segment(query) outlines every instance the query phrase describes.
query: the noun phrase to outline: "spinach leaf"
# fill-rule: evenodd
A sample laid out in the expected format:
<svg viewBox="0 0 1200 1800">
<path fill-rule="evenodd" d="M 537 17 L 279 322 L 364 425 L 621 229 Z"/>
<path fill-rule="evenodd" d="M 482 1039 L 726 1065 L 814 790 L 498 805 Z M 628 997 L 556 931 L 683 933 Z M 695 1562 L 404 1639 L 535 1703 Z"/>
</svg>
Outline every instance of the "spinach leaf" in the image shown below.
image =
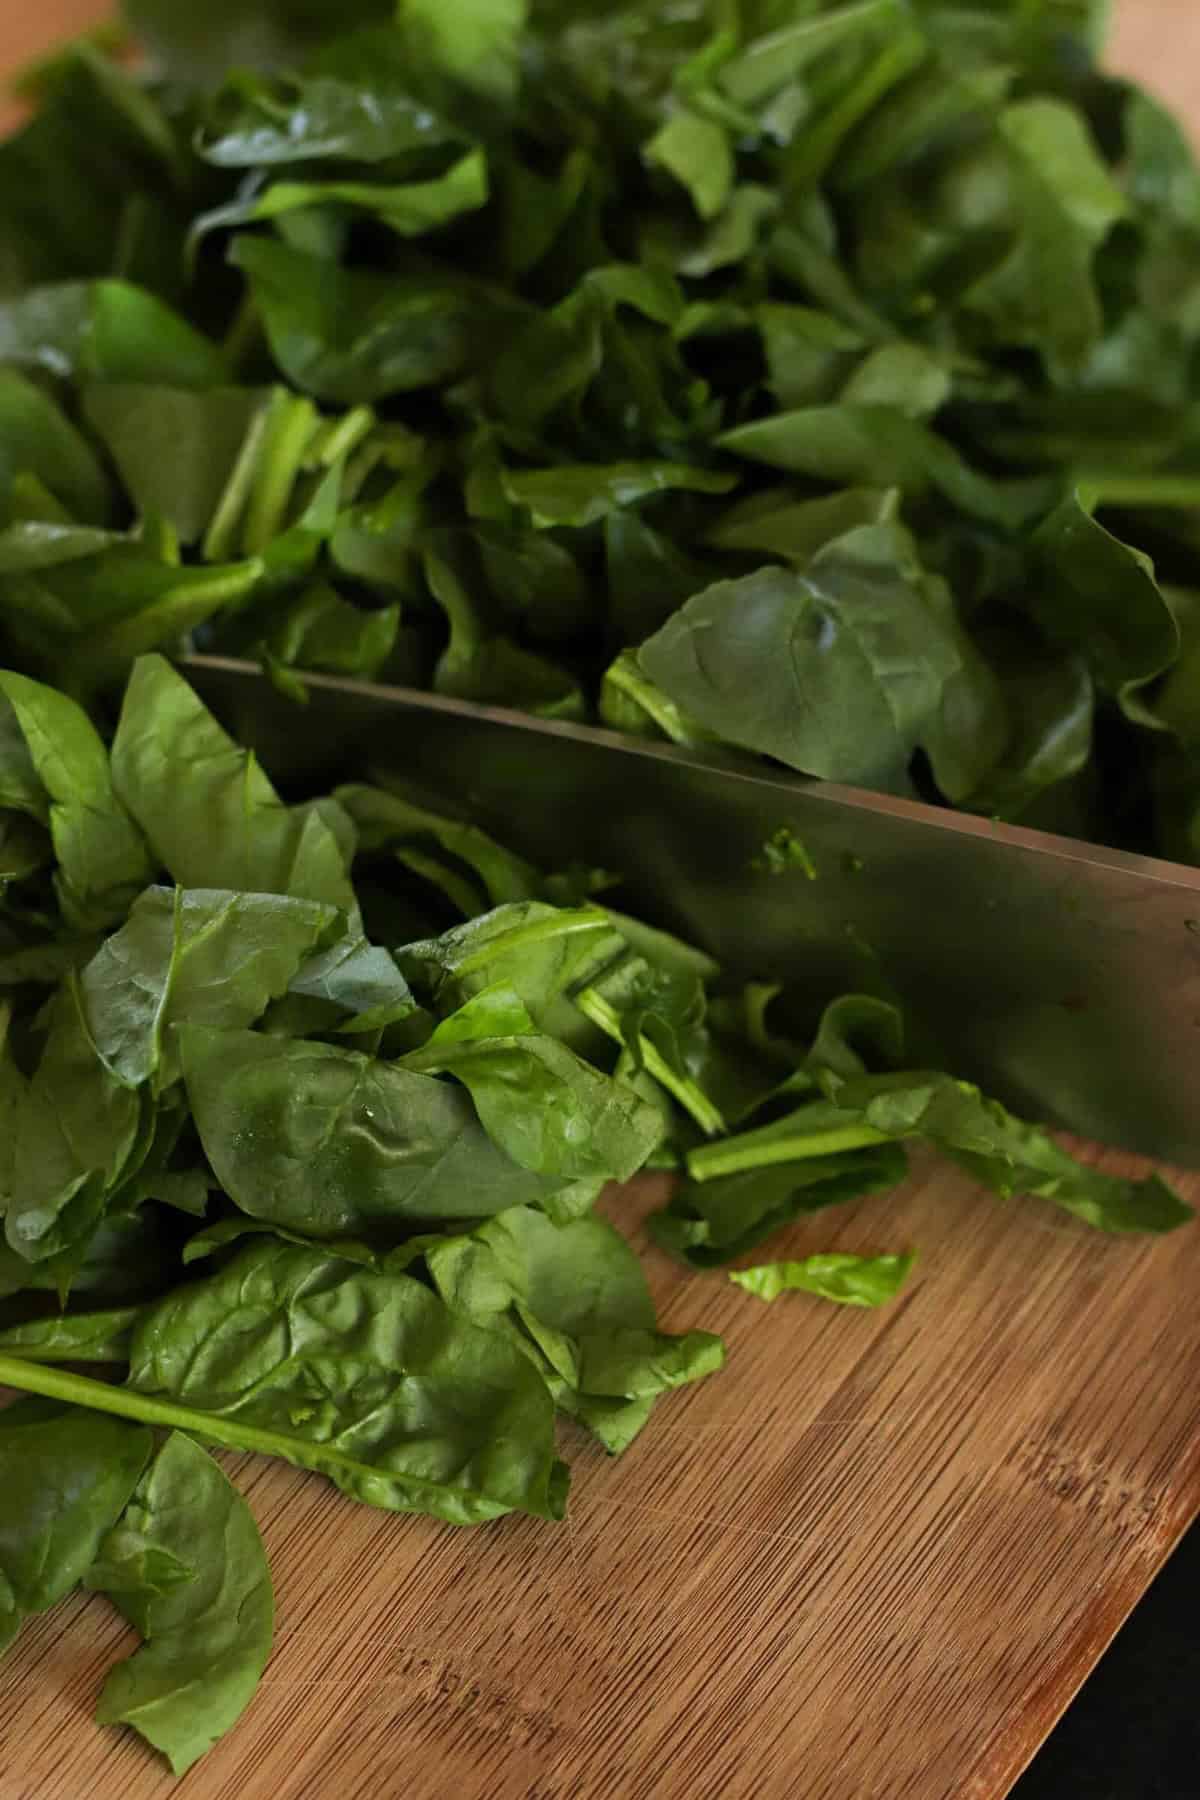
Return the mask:
<svg viewBox="0 0 1200 1800">
<path fill-rule="evenodd" d="M 605 1076 L 553 1037 L 537 1032 L 515 993 L 494 989 L 477 995 L 436 1029 L 426 1046 L 403 1059 L 406 1069 L 453 1075 L 467 1087 L 489 1137 L 523 1168 L 575 1182 L 630 1179 L 662 1137 L 660 1116 L 621 1082 Z M 477 1017 L 482 1004 L 494 1016 L 498 996 L 509 1002 L 502 1017 Z M 468 1026 L 462 1015 L 476 1014 Z"/>
<path fill-rule="evenodd" d="M 63 693 L 13 672 L 0 670 L 0 754 L 0 798 L 49 826 L 56 861 L 59 902 L 67 921 L 82 930 L 107 924 L 123 914 L 133 892 L 149 879 L 151 866 L 143 839 L 117 797 L 103 742 L 83 711 Z"/>
<path fill-rule="evenodd" d="M 262 390 L 213 384 L 200 389 L 131 381 L 104 380 L 83 388 L 83 413 L 112 456 L 129 497 L 142 517 L 157 516 L 167 520 L 185 546 L 199 541 L 211 523 L 240 452 L 265 399 Z"/>
<path fill-rule="evenodd" d="M 71 1407 L 27 1399 L 6 1407 L 0 1415 L 0 1456 L 5 1476 L 0 1493 L 0 1647 L 5 1647 L 16 1634 L 24 1617 L 55 1605 L 86 1575 L 104 1538 L 129 1500 L 152 1450 L 152 1434 L 143 1426 Z"/>
<path fill-rule="evenodd" d="M 89 523 L 104 522 L 110 511 L 110 487 L 101 463 L 87 441 L 43 390 L 11 368 L 0 368 L 0 494 L 10 497 L 15 478 L 34 476 L 50 494 L 65 504 L 70 513 Z"/>
<path fill-rule="evenodd" d="M 577 528 L 593 524 L 656 493 L 677 490 L 714 494 L 726 493 L 737 483 L 733 474 L 662 463 L 641 465 L 632 463 L 607 466 L 569 466 L 506 472 L 503 479 L 505 493 L 512 504 L 527 510 L 532 524 L 540 529 L 569 526 Z"/>
<path fill-rule="evenodd" d="M 517 1508 L 545 1517 L 561 1516 L 566 1474 L 553 1456 L 553 1402 L 527 1358 L 501 1338 L 451 1313 L 430 1289 L 406 1274 L 370 1271 L 314 1250 L 261 1241 L 243 1250 L 218 1274 L 180 1289 L 145 1314 L 135 1334 L 129 1381 L 136 1397 L 172 1402 L 194 1418 L 196 1429 L 216 1443 L 243 1443 L 321 1471 L 355 1499 L 394 1510 L 427 1512 L 455 1523 L 477 1523 Z"/>
<path fill-rule="evenodd" d="M 402 856 L 402 844 L 430 840 L 473 870 L 485 887 L 487 900 L 494 906 L 535 898 L 542 880 L 533 866 L 497 842 L 477 826 L 434 811 L 393 786 L 386 788 L 353 784 L 338 788 L 335 794 L 356 825 L 360 848 L 365 852 L 392 846 Z"/>
<path fill-rule="evenodd" d="M 655 1241 L 697 1268 L 710 1268 L 730 1261 L 805 1214 L 893 1188 L 906 1177 L 907 1161 L 901 1144 L 881 1142 L 837 1150 L 829 1148 L 809 1159 L 772 1162 L 762 1155 L 762 1145 L 745 1166 L 731 1166 L 728 1173 L 705 1169 L 705 1180 L 690 1179 L 677 1187 L 665 1208 L 650 1217 L 650 1232 Z M 718 1146 L 738 1144 L 736 1136 Z"/>
<path fill-rule="evenodd" d="M 129 1353 L 130 1335 L 140 1311 L 135 1305 L 96 1312 L 57 1315 L 0 1330 L 0 1352 L 44 1362 L 127 1362 Z"/>
<path fill-rule="evenodd" d="M 407 1223 L 441 1219 L 473 1219 L 554 1195 L 564 1184 L 558 1174 L 524 1169 L 493 1144 L 464 1091 L 430 1076 L 325 1043 L 291 1041 L 253 1033 L 186 1025 L 177 1033 L 189 1101 L 206 1155 L 226 1192 L 244 1212 L 320 1237 L 397 1233 Z"/>
<path fill-rule="evenodd" d="M 275 77 L 242 75 L 230 80 L 214 95 L 199 136 L 199 150 L 206 160 L 224 167 L 257 169 L 297 163 L 310 164 L 332 159 L 365 164 L 385 163 L 411 152 L 441 149 L 461 141 L 458 129 L 437 115 L 413 89 L 414 65 L 402 42 L 391 28 L 355 30 L 351 19 L 347 31 L 307 60 L 302 71 Z"/>
<path fill-rule="evenodd" d="M 236 200 L 199 217 L 193 229 L 196 238 L 214 229 L 276 219 L 291 213 L 317 207 L 360 209 L 371 214 L 401 238 L 417 237 L 485 204 L 488 196 L 487 162 L 482 151 L 472 149 L 442 174 L 431 179 L 388 184 L 345 181 L 273 181 L 260 195 L 244 200 Z"/>
<path fill-rule="evenodd" d="M 103 1212 L 105 1199 L 128 1169 L 145 1137 L 146 1117 L 140 1097 L 114 1078 L 101 1061 L 87 1026 L 81 989 L 75 977 L 67 977 L 51 1005 L 49 1035 L 38 1066 L 16 1105 L 11 1196 L 4 1223 L 9 1247 L 32 1263 L 76 1246 L 88 1236 Z"/>
<path fill-rule="evenodd" d="M 929 1075 L 901 1073 L 859 1077 L 835 1088 L 836 1107 L 868 1129 L 894 1136 L 922 1136 L 962 1165 L 974 1178 L 1006 1198 L 1023 1193 L 1047 1199 L 1098 1229 L 1116 1232 L 1169 1230 L 1191 1218 L 1193 1210 L 1156 1174 L 1140 1180 L 1112 1177 L 1075 1160 L 1042 1128 L 1017 1119 L 969 1084 L 942 1074 Z"/>
<path fill-rule="evenodd" d="M 687 1162 L 692 1180 L 704 1183 L 812 1161 L 818 1171 L 824 1159 L 914 1138 L 925 1139 L 966 1168 L 979 1181 L 1005 1198 L 1023 1194 L 1046 1198 L 1095 1227 L 1113 1232 L 1169 1230 L 1191 1218 L 1192 1210 L 1157 1175 L 1138 1180 L 1108 1176 L 1075 1160 L 1042 1128 L 1017 1119 L 970 1084 L 939 1072 L 898 1071 L 879 1075 L 827 1076 L 825 1084 L 832 1098 L 811 1100 L 779 1120 L 689 1152 Z"/>
<path fill-rule="evenodd" d="M 142 1476 L 121 1518 L 106 1535 L 84 1580 L 87 1587 L 106 1592 L 146 1642 L 107 1675 L 96 1714 L 99 1724 L 129 1724 L 167 1757 L 174 1774 L 181 1775 L 234 1724 L 253 1694 L 270 1652 L 273 1627 L 273 1594 L 264 1550 L 250 1509 L 210 1455 L 178 1431 L 171 1432 Z"/>
<path fill-rule="evenodd" d="M 470 284 L 446 275 L 385 276 L 362 270 L 350 270 L 282 243 L 242 234 L 233 240 L 229 258 L 245 274 L 266 329 L 275 361 L 290 382 L 321 399 L 341 406 L 373 401 L 389 394 L 425 388 L 462 375 L 480 359 L 495 334 L 496 320 Z"/>
<path fill-rule="evenodd" d="M 285 992 L 310 951 L 337 919 L 335 909 L 310 901 L 267 894 L 157 887 L 147 889 L 136 901 L 124 926 L 109 938 L 79 977 L 82 1000 L 96 1052 L 113 1077 L 132 1089 L 152 1080 L 157 1092 L 171 1085 L 180 1072 L 173 1028 L 182 1022 L 225 1028 L 253 1025 L 273 999 Z"/>
<path fill-rule="evenodd" d="M 219 349 L 153 295 L 119 279 L 40 286 L 0 305 L 0 358 L 7 362 L 48 370 L 52 374 L 119 382 L 165 383 L 182 387 L 204 387 L 221 380 L 225 371 Z"/>
<path fill-rule="evenodd" d="M 905 1281 L 914 1260 L 912 1255 L 889 1254 L 871 1257 L 841 1253 L 818 1253 L 799 1260 L 770 1263 L 729 1272 L 729 1280 L 768 1303 L 789 1290 L 811 1293 L 840 1304 L 870 1307 L 880 1306 L 893 1298 Z"/>
<path fill-rule="evenodd" d="M 1030 594 L 1029 609 L 1052 641 L 1082 650 L 1099 684 L 1117 697 L 1135 722 L 1149 723 L 1139 691 L 1176 661 L 1181 637 L 1171 606 L 1156 583 L 1151 559 L 1112 536 L 1083 509 L 1077 497 L 1066 500 L 1042 523 L 1033 541 L 1041 559 L 1042 584 Z"/>
<path fill-rule="evenodd" d="M 121 800 L 143 830 L 157 858 L 181 885 L 290 895 L 352 910 L 355 905 L 339 844 L 321 815 L 312 809 L 289 808 L 281 802 L 251 752 L 238 748 L 187 684 L 160 656 L 139 659 L 129 680 L 112 749 L 112 779 Z"/>
<path fill-rule="evenodd" d="M 965 304 L 1001 342 L 1031 344 L 1053 365 L 1076 365 L 1094 345 L 1103 328 L 1100 297 L 1093 282 L 1093 258 L 1099 243 L 1126 212 L 1127 200 L 1105 166 L 1080 113 L 1059 100 L 1039 96 L 1014 102 L 1000 113 L 996 168 L 1009 185 L 1009 214 L 1005 221 L 1015 233 L 1008 254 L 965 293 Z"/>
<path fill-rule="evenodd" d="M 1007 721 L 990 675 L 932 592 L 902 533 L 880 526 L 859 528 L 821 550 L 802 575 L 776 567 L 712 587 L 690 600 L 638 653 L 649 677 L 691 716 L 720 738 L 776 756 L 796 769 L 834 779 L 898 786 L 917 743 L 926 743 L 945 786 L 953 793 L 968 793 L 999 755 L 1007 739 Z"/>
<path fill-rule="evenodd" d="M 570 1036 L 570 1018 L 578 1013 L 563 997 L 624 952 L 626 944 L 610 915 L 600 907 L 557 908 L 539 900 L 506 903 L 450 929 L 438 938 L 411 943 L 396 952 L 401 967 L 418 992 L 429 995 L 440 1013 L 450 1012 L 484 988 L 500 986 L 513 988 L 539 1028 L 561 1038 Z"/>
<path fill-rule="evenodd" d="M 468 1235 L 443 1238 L 426 1249 L 424 1256 L 439 1292 L 449 1306 L 494 1331 L 503 1328 L 537 1365 L 559 1408 L 580 1418 L 614 1455 L 627 1447 L 646 1422 L 655 1399 L 668 1389 L 702 1377 L 721 1366 L 721 1341 L 702 1331 L 674 1337 L 657 1332 L 654 1309 L 638 1259 L 624 1238 L 607 1222 L 595 1216 L 556 1226 L 532 1209 L 513 1207 Z"/>
</svg>

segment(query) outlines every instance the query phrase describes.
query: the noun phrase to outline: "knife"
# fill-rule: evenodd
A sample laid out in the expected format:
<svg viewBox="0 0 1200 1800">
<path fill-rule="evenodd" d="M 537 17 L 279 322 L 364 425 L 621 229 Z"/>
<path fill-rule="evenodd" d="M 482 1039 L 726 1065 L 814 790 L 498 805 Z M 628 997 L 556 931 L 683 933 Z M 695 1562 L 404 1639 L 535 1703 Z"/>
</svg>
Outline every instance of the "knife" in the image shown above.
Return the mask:
<svg viewBox="0 0 1200 1800">
<path fill-rule="evenodd" d="M 208 704 L 285 791 L 395 771 L 545 867 L 599 866 L 623 877 L 618 903 L 704 946 L 734 975 L 803 985 L 816 1003 L 850 987 L 892 992 L 904 1003 L 921 1056 L 970 1079 L 1026 1116 L 1185 1166 L 1200 1167 L 1200 870 L 788 773 L 750 758 L 694 750 L 375 683 L 307 674 L 308 707 L 287 699 L 252 663 L 195 655 L 183 667 Z M 773 874 L 765 846 L 783 832 L 803 857 Z"/>
</svg>

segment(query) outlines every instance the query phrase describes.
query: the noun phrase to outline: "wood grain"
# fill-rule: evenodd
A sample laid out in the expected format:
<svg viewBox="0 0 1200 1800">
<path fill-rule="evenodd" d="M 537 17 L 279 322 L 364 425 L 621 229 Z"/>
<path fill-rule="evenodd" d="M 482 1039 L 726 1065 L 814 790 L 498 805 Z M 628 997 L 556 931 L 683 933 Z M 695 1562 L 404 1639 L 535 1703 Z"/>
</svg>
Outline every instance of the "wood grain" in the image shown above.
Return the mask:
<svg viewBox="0 0 1200 1800">
<path fill-rule="evenodd" d="M 1003 1206 L 929 1163 L 896 1195 L 810 1221 L 781 1240 L 780 1251 L 922 1249 L 910 1292 L 880 1316 L 840 1311 L 796 1296 L 766 1308 L 715 1277 L 690 1276 L 650 1250 L 646 1263 L 668 1327 L 702 1325 L 725 1332 L 731 1356 L 724 1376 L 665 1403 L 642 1441 L 619 1463 L 570 1438 L 576 1480 L 569 1524 L 556 1528 L 517 1519 L 465 1533 L 356 1508 L 318 1479 L 255 1460 L 228 1459 L 263 1528 L 278 1589 L 278 1644 L 259 1693 L 238 1729 L 178 1786 L 130 1734 L 95 1728 L 90 1717 L 105 1669 L 133 1640 L 104 1600 L 75 1600 L 26 1627 L 0 1672 L 0 1800 L 356 1800 L 1000 1800 L 1200 1506 L 1200 1230 L 1151 1244 L 1105 1240 L 1031 1202 Z M 1187 0 L 1145 0 L 1123 12 L 1118 53 L 1178 100 L 1195 79 L 1182 46 L 1200 47 L 1200 11 Z M 57 9 L 4 3 L 0 55 L 26 54 L 54 32 Z M 616 1215 L 632 1226 L 655 1197 L 650 1183 L 617 1200 Z M 1129 1168 L 1131 1159 L 1096 1153 L 1105 1167 Z M 1182 1183 L 1200 1201 L 1200 1176 Z"/>
<path fill-rule="evenodd" d="M 228 1462 L 261 1520 L 278 1586 L 279 1643 L 259 1694 L 237 1730 L 186 1779 L 184 1800 L 392 1800 L 994 1800 L 1004 1793 L 1181 1533 L 1200 1497 L 1200 1232 L 1152 1244 L 1105 1240 L 1035 1204 L 999 1205 L 930 1164 L 897 1195 L 814 1220 L 787 1235 L 788 1250 L 922 1247 L 920 1270 L 906 1298 L 879 1315 L 849 1313 L 796 1297 L 766 1308 L 715 1277 L 688 1276 L 651 1251 L 646 1261 L 669 1327 L 703 1324 L 726 1333 L 731 1356 L 726 1374 L 665 1404 L 643 1439 L 618 1463 L 570 1439 L 576 1482 L 568 1526 L 513 1519 L 471 1533 L 369 1513 L 314 1479 L 257 1461 Z M 105 1669 L 129 1644 L 107 1604 L 88 1599 L 28 1625 L 6 1660 L 0 1692 L 0 1788 L 5 1800 L 161 1800 L 171 1780 L 132 1738 L 93 1727 L 89 1716 Z M 617 1206 L 626 1224 L 654 1197 L 644 1188 Z"/>
</svg>

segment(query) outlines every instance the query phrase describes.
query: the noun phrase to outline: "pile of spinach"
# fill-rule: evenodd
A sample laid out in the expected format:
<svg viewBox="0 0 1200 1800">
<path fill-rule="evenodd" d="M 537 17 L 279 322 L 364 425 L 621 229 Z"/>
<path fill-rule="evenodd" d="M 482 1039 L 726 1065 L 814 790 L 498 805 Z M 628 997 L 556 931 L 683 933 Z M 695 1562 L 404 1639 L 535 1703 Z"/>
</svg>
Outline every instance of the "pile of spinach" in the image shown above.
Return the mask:
<svg viewBox="0 0 1200 1800">
<path fill-rule="evenodd" d="M 24 1394 L 0 1414 L 0 1645 L 79 1583 L 108 1593 L 145 1641 L 105 1682 L 98 1718 L 131 1724 L 181 1772 L 238 1718 L 266 1662 L 273 1628 L 270 1575 L 249 1509 L 203 1446 L 262 1453 L 323 1475 L 360 1503 L 469 1525 L 516 1511 L 560 1519 L 569 1481 L 554 1438 L 560 1412 L 619 1454 L 641 1430 L 660 1395 L 720 1367 L 721 1341 L 705 1332 L 662 1333 L 635 1251 L 594 1206 L 604 1187 L 650 1166 L 679 1173 L 671 1201 L 651 1222 L 655 1239 L 697 1269 L 728 1263 L 800 1215 L 896 1184 L 910 1139 L 933 1144 L 998 1194 L 1035 1193 L 1108 1231 L 1166 1231 L 1190 1212 L 1161 1180 L 1123 1181 L 1084 1166 L 968 1084 L 911 1066 L 897 1008 L 872 995 L 844 995 L 804 1028 L 804 997 L 761 984 L 731 986 L 704 952 L 604 904 L 601 871 L 544 872 L 398 780 L 285 801 L 163 657 L 136 661 L 109 742 L 74 698 L 19 673 L 0 672 L 0 1216 L 0 1384 Z M 768 1301 L 789 1288 L 872 1307 L 898 1291 L 912 1256 L 832 1253 L 739 1268 L 732 1279 Z"/>
<path fill-rule="evenodd" d="M 119 679 L 139 652 L 188 644 L 254 655 L 299 696 L 303 668 L 351 673 L 687 741 L 721 739 L 815 776 L 865 783 L 1187 860 L 1200 859 L 1200 446 L 1195 400 L 1200 334 L 1200 176 L 1181 131 L 1148 96 L 1100 70 L 1095 0 L 746 0 L 678 7 L 579 0 L 220 0 L 127 0 L 127 21 L 151 55 L 139 76 L 91 43 L 43 64 L 26 81 L 37 111 L 0 155 L 0 658 L 84 697 Z"/>
<path fill-rule="evenodd" d="M 1088 0 L 943 5 L 937 0 L 753 0 L 680 9 L 571 0 L 128 2 L 149 64 L 132 74 L 107 40 L 76 45 L 26 76 L 34 115 L 0 155 L 0 1382 L 24 1395 L 0 1414 L 0 1645 L 78 1584 L 107 1592 L 145 1641 L 105 1682 L 99 1719 L 132 1724 L 182 1772 L 239 1717 L 271 1648 L 272 1584 L 251 1514 L 206 1447 L 265 1453 L 324 1475 L 360 1503 L 474 1525 L 516 1510 L 556 1520 L 567 1502 L 558 1413 L 621 1453 L 664 1393 L 720 1366 L 716 1337 L 661 1333 L 638 1257 L 594 1205 L 606 1184 L 655 1167 L 678 1177 L 651 1235 L 695 1270 L 727 1265 L 806 1213 L 896 1185 L 911 1141 L 930 1143 L 999 1195 L 1036 1194 L 1106 1231 L 1167 1231 L 1190 1215 L 1168 1185 L 1093 1171 L 966 1083 L 915 1064 L 894 1004 L 848 993 L 812 1018 L 802 994 L 727 982 L 707 954 L 614 909 L 601 872 L 541 870 L 400 780 L 284 800 L 157 651 L 199 646 L 253 656 L 300 702 L 305 668 L 355 674 L 691 742 L 724 741 L 821 774 L 1200 858 L 1200 623 L 1193 370 L 1200 338 L 1200 181 L 1179 132 L 1148 99 L 1098 72 Z M 753 1262 L 731 1278 L 766 1301 L 790 1289 L 870 1307 L 899 1291 L 911 1253 Z M 804 849 L 783 839 L 764 848 L 783 867 Z"/>
</svg>

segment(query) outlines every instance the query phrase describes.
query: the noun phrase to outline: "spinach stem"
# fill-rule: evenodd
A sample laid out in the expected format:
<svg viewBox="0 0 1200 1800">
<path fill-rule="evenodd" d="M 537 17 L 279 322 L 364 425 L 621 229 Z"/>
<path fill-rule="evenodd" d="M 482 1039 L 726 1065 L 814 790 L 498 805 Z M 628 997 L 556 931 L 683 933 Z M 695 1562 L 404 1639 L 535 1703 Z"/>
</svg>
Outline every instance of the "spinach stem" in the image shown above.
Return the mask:
<svg viewBox="0 0 1200 1800">
<path fill-rule="evenodd" d="M 450 972 L 456 978 L 487 966 L 499 957 L 557 937 L 601 929 L 612 930 L 608 915 L 601 907 L 579 909 L 521 926 L 492 938 L 481 947 L 451 967 Z"/>
<path fill-rule="evenodd" d="M 709 1136 L 715 1136 L 727 1130 L 724 1117 L 716 1106 L 695 1082 L 676 1073 L 653 1044 L 640 1033 L 638 1041 L 644 1067 L 689 1114 L 700 1128 Z M 585 987 L 573 996 L 575 1003 L 588 1018 L 619 1045 L 624 1042 L 618 1013 L 595 988 Z"/>
<path fill-rule="evenodd" d="M 254 478 L 266 431 L 268 407 L 264 404 L 255 414 L 250 423 L 202 542 L 202 555 L 207 562 L 227 561 L 232 554 L 234 537 Z"/>
<path fill-rule="evenodd" d="M 849 1124 L 845 1126 L 808 1131 L 799 1126 L 793 1135 L 770 1135 L 770 1129 L 743 1133 L 715 1144 L 701 1146 L 688 1153 L 687 1171 L 694 1180 L 701 1182 L 750 1169 L 824 1157 L 895 1141 L 889 1135 L 866 1125 Z"/>
<path fill-rule="evenodd" d="M 383 1496 L 390 1481 L 400 1489 L 437 1496 L 454 1491 L 451 1485 L 375 1467 L 350 1455 L 337 1446 L 284 1435 L 245 1424 L 224 1414 L 197 1410 L 131 1389 L 18 1357 L 0 1354 L 0 1385 L 167 1429 L 177 1429 L 221 1447 L 271 1456 L 331 1477 L 344 1473 Z M 398 1505 L 359 1489 L 354 1490 L 356 1498 L 392 1511 L 419 1510 L 419 1505 Z M 509 1509 L 496 1504 L 495 1516 Z"/>
<path fill-rule="evenodd" d="M 244 553 L 252 555 L 264 550 L 278 534 L 284 523 L 289 500 L 307 448 L 320 422 L 315 406 L 306 396 L 291 395 L 277 388 L 268 407 L 263 450 L 255 471 L 255 476 L 248 504 L 242 539 Z"/>
</svg>

